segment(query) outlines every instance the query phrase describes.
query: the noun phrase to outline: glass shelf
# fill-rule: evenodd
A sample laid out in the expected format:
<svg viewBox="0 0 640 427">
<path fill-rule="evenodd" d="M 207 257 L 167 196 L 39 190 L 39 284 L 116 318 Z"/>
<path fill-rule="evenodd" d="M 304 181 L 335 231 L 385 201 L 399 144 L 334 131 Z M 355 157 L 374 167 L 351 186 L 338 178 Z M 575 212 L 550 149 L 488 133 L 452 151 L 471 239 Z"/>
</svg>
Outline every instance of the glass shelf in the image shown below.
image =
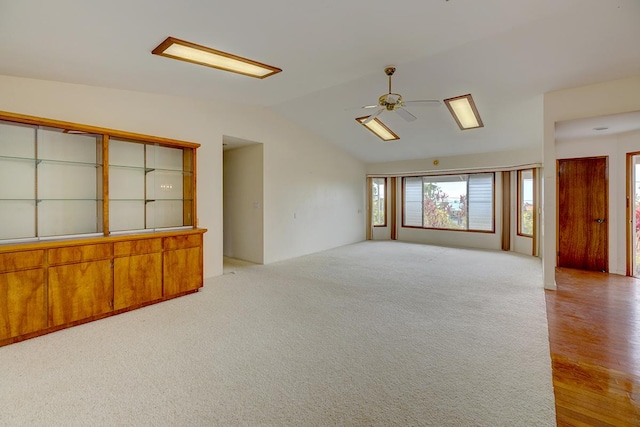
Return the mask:
<svg viewBox="0 0 640 427">
<path fill-rule="evenodd" d="M 44 235 L 59 238 L 69 235 L 83 235 L 94 232 L 99 234 L 102 229 L 117 230 L 153 230 L 174 227 L 192 228 L 195 203 L 195 147 L 171 143 L 166 145 L 140 140 L 130 141 L 109 135 L 105 140 L 101 134 L 67 131 L 47 124 L 28 126 L 0 121 L 4 134 L 11 135 L 13 140 L 0 144 L 0 242 L 15 239 L 30 238 L 41 239 Z"/>
<path fill-rule="evenodd" d="M 62 160 L 40 159 L 24 157 L 6 156 L 0 155 L 0 160 L 8 160 L 12 161 L 35 162 L 36 165 L 45 164 L 68 165 L 89 166 L 98 167 L 102 167 L 102 163 L 89 162 L 67 161 Z"/>
<path fill-rule="evenodd" d="M 91 162 L 69 161 L 60 160 L 42 159 L 37 159 L 37 164 L 43 164 L 62 165 L 85 166 L 101 167 L 104 166 L 100 163 Z"/>
<path fill-rule="evenodd" d="M 102 202 L 105 200 L 96 198 L 97 199 L 75 198 L 41 198 L 37 199 L 30 199 L 32 200 L 36 200 L 37 203 L 46 202 L 67 202 L 65 201 L 74 202 Z"/>
<path fill-rule="evenodd" d="M 191 199 L 175 198 L 168 199 L 170 198 L 165 199 L 159 198 L 155 198 L 157 199 L 146 199 L 145 201 L 146 203 L 153 202 L 183 202 L 183 201 L 187 202 L 191 201 Z"/>
<path fill-rule="evenodd" d="M 165 172 L 176 173 L 186 175 L 191 175 L 193 171 L 187 171 L 176 169 L 149 168 L 143 166 L 139 166 L 119 165 L 109 164 L 109 167 L 114 169 L 131 170 L 143 171 L 146 173 L 155 172 L 153 171 L 167 173 Z"/>
<path fill-rule="evenodd" d="M 5 160 L 20 161 L 35 162 L 36 159 L 32 157 L 22 157 L 10 156 L 0 155 L 0 160 Z"/>
<path fill-rule="evenodd" d="M 140 202 L 171 201 L 190 202 L 193 200 L 191 199 L 180 198 L 164 199 L 160 198 L 152 199 L 132 198 L 130 199 L 116 198 L 109 198 L 110 203 L 111 202 Z"/>
</svg>

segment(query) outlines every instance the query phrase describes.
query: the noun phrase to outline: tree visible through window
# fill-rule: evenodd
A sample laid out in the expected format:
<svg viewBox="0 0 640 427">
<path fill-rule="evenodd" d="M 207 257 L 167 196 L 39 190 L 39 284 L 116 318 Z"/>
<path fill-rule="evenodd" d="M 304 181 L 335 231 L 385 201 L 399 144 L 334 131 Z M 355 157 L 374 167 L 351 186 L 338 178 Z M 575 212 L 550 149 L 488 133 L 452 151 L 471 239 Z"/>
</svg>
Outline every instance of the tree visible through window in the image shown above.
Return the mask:
<svg viewBox="0 0 640 427">
<path fill-rule="evenodd" d="M 493 231 L 494 224 L 493 209 L 493 191 L 494 173 L 489 173 L 439 176 L 408 177 L 404 179 L 404 210 L 403 225 L 411 227 L 479 231 Z"/>
<path fill-rule="evenodd" d="M 533 190 L 534 188 L 533 169 L 523 170 L 518 171 L 518 207 L 519 223 L 518 234 L 525 236 L 533 236 L 533 221 L 534 209 Z"/>
<path fill-rule="evenodd" d="M 374 226 L 386 226 L 386 195 L 385 197 L 386 189 L 386 178 L 372 178 L 372 220 Z"/>
</svg>

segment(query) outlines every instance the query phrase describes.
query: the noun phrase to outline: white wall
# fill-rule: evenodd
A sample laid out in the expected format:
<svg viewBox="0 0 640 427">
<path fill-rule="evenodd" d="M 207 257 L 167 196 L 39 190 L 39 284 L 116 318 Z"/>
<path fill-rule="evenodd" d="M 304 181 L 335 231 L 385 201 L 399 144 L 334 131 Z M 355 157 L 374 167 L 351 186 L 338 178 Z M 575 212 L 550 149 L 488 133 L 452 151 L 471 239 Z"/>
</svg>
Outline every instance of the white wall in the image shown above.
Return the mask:
<svg viewBox="0 0 640 427">
<path fill-rule="evenodd" d="M 556 141 L 556 158 L 561 159 L 604 156 L 608 156 L 609 190 L 609 209 L 607 217 L 609 241 L 608 249 L 609 253 L 609 271 L 612 273 L 626 275 L 626 153 L 635 152 L 640 152 L 640 130 L 621 134 L 599 137 L 560 141 Z"/>
<path fill-rule="evenodd" d="M 223 151 L 223 252 L 226 256 L 261 264 L 264 260 L 264 249 L 263 180 L 263 144 L 254 144 L 249 146 Z"/>
<path fill-rule="evenodd" d="M 526 149 L 503 152 L 421 159 L 367 164 L 367 175 L 404 175 L 412 173 L 424 173 L 441 172 L 445 174 L 454 171 L 464 173 L 465 170 L 476 170 L 485 168 L 489 171 L 504 168 L 541 163 L 541 149 Z M 407 228 L 402 227 L 402 179 L 398 180 L 397 199 L 398 224 L 397 240 L 410 242 L 497 250 L 501 249 L 501 233 L 502 211 L 500 207 L 502 202 L 501 185 L 502 187 L 501 174 L 497 173 L 495 181 L 495 233 L 468 232 Z M 374 239 L 389 237 L 382 229 L 378 232 L 374 229 Z"/>
<path fill-rule="evenodd" d="M 548 289 L 556 289 L 555 278 L 556 256 L 556 217 L 557 213 L 556 198 L 556 158 L 555 123 L 560 121 L 622 113 L 636 111 L 640 111 L 640 75 L 623 79 L 558 91 L 547 93 L 544 97 L 544 137 L 543 156 L 544 160 L 543 181 L 543 233 L 542 237 L 544 286 Z M 618 261 L 610 265 L 620 265 Z"/>
<path fill-rule="evenodd" d="M 222 188 L 222 145 L 223 135 L 264 143 L 264 262 L 268 263 L 364 240 L 365 169 L 362 163 L 327 142 L 264 108 L 243 107 L 209 101 L 5 76 L 0 76 L 0 110 L 108 128 L 201 143 L 198 153 L 198 206 L 199 226 L 209 230 L 205 235 L 204 265 L 206 277 L 222 274 L 223 229 Z"/>
<path fill-rule="evenodd" d="M 463 171 L 469 169 L 485 168 L 489 169 L 493 168 L 497 169 L 542 162 L 542 153 L 541 148 L 537 148 L 466 155 L 462 155 L 445 157 L 438 157 L 401 161 L 367 164 L 367 169 L 366 171 L 368 175 L 402 174 L 409 174 L 413 172 L 438 172 L 447 173 L 451 171 Z M 438 165 L 433 165 L 436 160 Z"/>
</svg>

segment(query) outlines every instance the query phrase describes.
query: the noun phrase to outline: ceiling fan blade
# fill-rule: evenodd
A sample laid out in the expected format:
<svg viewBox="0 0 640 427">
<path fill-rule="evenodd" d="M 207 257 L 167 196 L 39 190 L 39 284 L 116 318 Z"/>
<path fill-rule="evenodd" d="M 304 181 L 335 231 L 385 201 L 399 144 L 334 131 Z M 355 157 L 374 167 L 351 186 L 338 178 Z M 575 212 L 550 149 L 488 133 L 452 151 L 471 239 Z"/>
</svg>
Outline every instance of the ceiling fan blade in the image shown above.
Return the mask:
<svg viewBox="0 0 640 427">
<path fill-rule="evenodd" d="M 368 106 L 352 107 L 346 108 L 343 110 L 347 111 L 352 110 L 371 109 L 376 108 L 380 108 L 380 106 L 378 105 L 366 105 Z"/>
<path fill-rule="evenodd" d="M 407 105 L 418 106 L 436 105 L 440 105 L 441 102 L 438 100 L 413 100 L 411 101 L 403 101 L 403 104 Z"/>
<path fill-rule="evenodd" d="M 401 107 L 396 107 L 395 111 L 406 121 L 409 122 L 413 121 L 417 119 L 418 118 L 405 109 Z"/>
<path fill-rule="evenodd" d="M 380 108 L 380 109 L 362 121 L 362 124 L 366 124 L 372 121 L 373 120 L 384 111 L 384 108 Z"/>
</svg>

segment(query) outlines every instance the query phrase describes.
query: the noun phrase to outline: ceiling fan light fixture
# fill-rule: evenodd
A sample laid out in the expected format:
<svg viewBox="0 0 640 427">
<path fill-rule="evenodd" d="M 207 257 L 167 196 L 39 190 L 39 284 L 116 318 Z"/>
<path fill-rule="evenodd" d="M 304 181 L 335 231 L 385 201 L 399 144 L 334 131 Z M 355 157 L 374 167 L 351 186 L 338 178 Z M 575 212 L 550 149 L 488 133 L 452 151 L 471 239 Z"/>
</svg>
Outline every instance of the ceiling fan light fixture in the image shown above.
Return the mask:
<svg viewBox="0 0 640 427">
<path fill-rule="evenodd" d="M 460 96 L 443 100 L 461 130 L 474 129 L 484 126 L 472 97 L 471 94 Z"/>
<path fill-rule="evenodd" d="M 170 37 L 167 37 L 162 43 L 152 50 L 152 54 L 193 63 L 257 78 L 262 79 L 283 71 L 280 69 L 272 66 L 200 45 Z"/>
<path fill-rule="evenodd" d="M 377 136 L 384 141 L 388 141 L 397 140 L 401 138 L 397 135 L 389 128 L 377 118 L 376 118 L 366 123 L 363 122 L 370 116 L 365 116 L 354 119 L 359 123 L 363 125 Z"/>
</svg>

